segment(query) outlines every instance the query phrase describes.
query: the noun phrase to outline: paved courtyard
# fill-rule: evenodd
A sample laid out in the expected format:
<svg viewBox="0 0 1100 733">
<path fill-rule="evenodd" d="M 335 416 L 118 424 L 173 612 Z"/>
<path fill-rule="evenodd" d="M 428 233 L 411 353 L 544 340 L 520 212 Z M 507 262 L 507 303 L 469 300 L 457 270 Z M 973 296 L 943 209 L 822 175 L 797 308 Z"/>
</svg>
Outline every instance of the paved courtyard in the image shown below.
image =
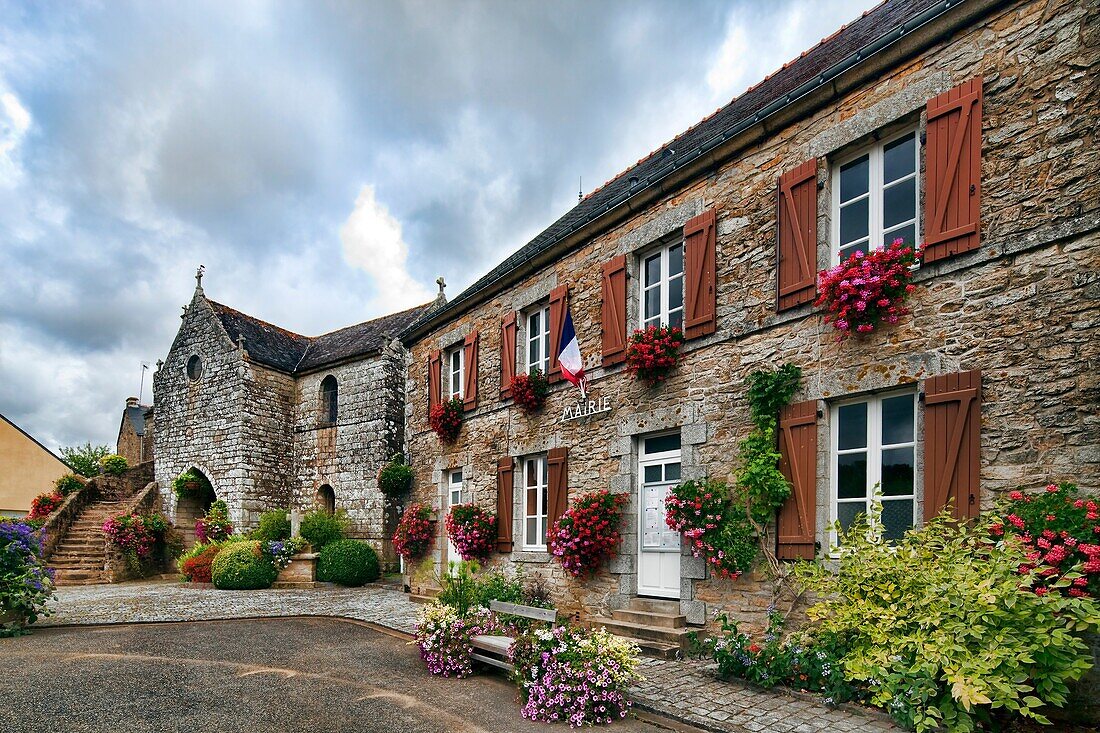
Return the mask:
<svg viewBox="0 0 1100 733">
<path fill-rule="evenodd" d="M 177 583 L 148 582 L 61 588 L 51 606 L 55 614 L 39 623 L 43 626 L 107 624 L 303 616 L 339 617 L 368 622 L 405 634 L 412 632 L 419 606 L 402 593 L 387 588 L 369 587 L 360 589 L 330 588 L 236 592 L 187 587 Z M 816 731 L 863 733 L 897 730 L 885 717 L 853 709 L 831 709 L 809 697 L 776 690 L 768 691 L 715 679 L 708 665 L 698 660 L 666 661 L 645 658 L 642 671 L 647 679 L 632 692 L 636 706 L 695 726 L 726 733 L 812 733 Z M 433 684 L 413 653 L 415 679 Z M 467 683 L 483 680 L 489 685 L 501 681 L 490 675 L 480 675 Z M 179 625 L 165 628 L 180 630 L 223 626 Z M 515 719 L 519 719 L 518 704 L 509 703 L 508 712 Z M 261 644 L 252 657 L 273 646 L 260 638 Z M 292 647 L 303 647 L 302 643 L 290 641 Z"/>
</svg>

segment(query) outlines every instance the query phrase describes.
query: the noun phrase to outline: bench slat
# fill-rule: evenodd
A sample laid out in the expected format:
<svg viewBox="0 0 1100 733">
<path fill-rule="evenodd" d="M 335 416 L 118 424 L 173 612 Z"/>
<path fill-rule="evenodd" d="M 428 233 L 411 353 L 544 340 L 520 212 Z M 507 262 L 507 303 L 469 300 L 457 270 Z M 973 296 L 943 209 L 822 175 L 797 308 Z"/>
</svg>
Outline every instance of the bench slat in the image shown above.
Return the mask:
<svg viewBox="0 0 1100 733">
<path fill-rule="evenodd" d="M 554 623 L 556 620 L 557 613 L 556 609 L 550 609 L 528 606 L 493 600 L 490 603 L 490 609 L 495 612 L 502 613 Z"/>
<path fill-rule="evenodd" d="M 479 654 L 475 652 L 470 654 L 471 659 L 477 660 L 477 661 L 510 671 L 514 671 L 514 666 L 509 663 L 493 657 Z"/>
<path fill-rule="evenodd" d="M 512 637 L 489 635 L 477 635 L 470 638 L 472 646 L 503 654 L 507 653 L 514 641 Z"/>
</svg>

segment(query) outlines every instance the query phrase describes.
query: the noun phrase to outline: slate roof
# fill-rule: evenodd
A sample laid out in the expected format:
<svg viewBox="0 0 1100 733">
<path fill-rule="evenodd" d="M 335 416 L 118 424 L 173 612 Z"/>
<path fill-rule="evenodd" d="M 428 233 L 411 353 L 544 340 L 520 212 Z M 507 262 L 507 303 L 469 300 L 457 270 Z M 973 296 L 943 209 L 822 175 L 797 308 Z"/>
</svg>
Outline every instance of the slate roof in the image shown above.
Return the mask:
<svg viewBox="0 0 1100 733">
<path fill-rule="evenodd" d="M 147 405 L 139 405 L 137 406 L 128 406 L 124 408 L 124 418 L 129 420 L 138 436 L 143 436 L 145 427 L 145 414 L 151 407 Z"/>
<path fill-rule="evenodd" d="M 348 359 L 368 355 L 379 351 L 387 341 L 395 337 L 432 304 L 426 304 L 314 337 L 309 337 L 294 333 L 211 300 L 207 299 L 231 341 L 236 343 L 239 336 L 245 336 L 244 346 L 250 358 L 257 362 L 291 374 L 305 372 Z"/>
<path fill-rule="evenodd" d="M 620 205 L 769 115 L 781 106 L 797 99 L 873 54 L 868 48 L 886 44 L 928 21 L 923 14 L 935 17 L 958 4 L 958 0 L 886 0 L 817 44 L 712 114 L 587 195 L 584 199 L 538 235 L 437 311 L 424 314 L 401 335 L 407 338 L 441 315 L 458 316 L 467 301 L 501 281 L 528 261 L 544 253 L 582 227 Z"/>
</svg>

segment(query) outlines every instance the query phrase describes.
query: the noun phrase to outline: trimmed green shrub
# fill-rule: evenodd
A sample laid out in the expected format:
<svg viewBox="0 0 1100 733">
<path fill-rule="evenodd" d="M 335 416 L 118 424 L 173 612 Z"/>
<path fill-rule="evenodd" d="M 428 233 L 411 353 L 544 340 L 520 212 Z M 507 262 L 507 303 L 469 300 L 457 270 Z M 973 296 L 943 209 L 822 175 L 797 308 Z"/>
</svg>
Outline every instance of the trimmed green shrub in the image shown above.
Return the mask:
<svg viewBox="0 0 1100 733">
<path fill-rule="evenodd" d="M 99 459 L 99 464 L 101 472 L 105 474 L 118 476 L 124 474 L 129 467 L 127 459 L 121 455 L 113 454 L 109 454 Z"/>
<path fill-rule="evenodd" d="M 217 588 L 243 590 L 269 588 L 274 582 L 278 573 L 274 565 L 263 554 L 260 541 L 246 541 L 226 545 L 215 557 L 212 566 L 212 580 Z"/>
<path fill-rule="evenodd" d="M 251 533 L 253 538 L 263 541 L 272 540 L 282 540 L 289 539 L 291 535 L 291 526 L 287 511 L 282 509 L 262 513 L 259 519 L 258 528 Z"/>
<path fill-rule="evenodd" d="M 63 496 L 67 496 L 83 488 L 84 484 L 75 474 L 67 474 L 57 479 L 54 485 L 57 493 Z"/>
<path fill-rule="evenodd" d="M 310 543 L 315 551 L 318 551 L 326 545 L 344 538 L 350 522 L 342 509 L 332 514 L 320 509 L 307 512 L 302 518 L 299 531 L 300 535 Z"/>
<path fill-rule="evenodd" d="M 352 539 L 343 539 L 328 544 L 319 551 L 317 570 L 318 580 L 356 587 L 377 579 L 380 574 L 378 557 L 374 549 L 365 542 Z"/>
</svg>

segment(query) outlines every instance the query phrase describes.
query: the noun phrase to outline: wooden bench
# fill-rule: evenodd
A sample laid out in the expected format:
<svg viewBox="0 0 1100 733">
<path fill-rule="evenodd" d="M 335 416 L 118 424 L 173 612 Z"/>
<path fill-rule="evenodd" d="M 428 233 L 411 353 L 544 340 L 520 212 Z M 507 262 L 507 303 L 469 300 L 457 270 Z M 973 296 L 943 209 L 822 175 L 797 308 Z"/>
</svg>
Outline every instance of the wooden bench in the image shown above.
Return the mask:
<svg viewBox="0 0 1100 733">
<path fill-rule="evenodd" d="M 515 640 L 513 637 L 498 635 L 478 635 L 471 637 L 471 644 L 474 650 L 471 654 L 471 658 L 480 662 L 510 671 L 515 669 L 508 661 L 508 652 Z M 546 622 L 552 625 L 556 622 L 557 610 L 522 605 L 492 600 L 490 604 L 490 610 L 499 614 L 506 614 Z"/>
</svg>

